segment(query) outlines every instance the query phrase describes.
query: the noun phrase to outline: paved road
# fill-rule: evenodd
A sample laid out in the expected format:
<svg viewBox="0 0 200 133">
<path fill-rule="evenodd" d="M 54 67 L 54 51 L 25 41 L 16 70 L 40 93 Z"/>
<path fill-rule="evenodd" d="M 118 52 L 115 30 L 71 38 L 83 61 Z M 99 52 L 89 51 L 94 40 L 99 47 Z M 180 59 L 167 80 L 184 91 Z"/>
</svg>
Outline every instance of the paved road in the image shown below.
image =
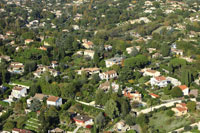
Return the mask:
<svg viewBox="0 0 200 133">
<path fill-rule="evenodd" d="M 134 111 L 138 114 L 136 115 L 142 114 L 140 113 L 146 114 L 156 109 L 158 109 L 165 106 L 168 107 L 174 106 L 175 103 L 181 103 L 181 100 L 175 100 L 165 103 L 159 105 L 144 109 L 140 111 L 138 111 L 138 112 L 133 109 L 131 110 Z"/>
</svg>

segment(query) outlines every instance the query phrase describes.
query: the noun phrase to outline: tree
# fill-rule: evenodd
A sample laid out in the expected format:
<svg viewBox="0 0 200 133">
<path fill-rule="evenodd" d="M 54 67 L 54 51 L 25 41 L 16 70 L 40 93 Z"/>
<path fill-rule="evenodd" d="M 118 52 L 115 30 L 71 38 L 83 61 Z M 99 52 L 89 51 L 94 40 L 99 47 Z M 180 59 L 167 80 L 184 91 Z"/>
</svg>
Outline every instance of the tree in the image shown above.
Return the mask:
<svg viewBox="0 0 200 133">
<path fill-rule="evenodd" d="M 117 106 L 117 103 L 112 99 L 111 99 L 108 101 L 107 102 L 105 105 L 105 113 L 112 119 L 119 115 L 119 110 Z"/>
<path fill-rule="evenodd" d="M 101 129 L 105 124 L 105 118 L 102 112 L 100 112 L 95 119 L 95 122 L 97 126 Z"/>
<path fill-rule="evenodd" d="M 36 70 L 36 62 L 34 61 L 29 61 L 25 63 L 24 68 L 25 73 L 29 73 L 35 70 Z"/>
<path fill-rule="evenodd" d="M 12 121 L 8 121 L 3 125 L 3 129 L 6 131 L 13 131 L 11 130 L 15 127 L 15 123 Z"/>
<path fill-rule="evenodd" d="M 163 44 L 161 47 L 161 53 L 164 57 L 169 56 L 170 52 L 170 46 L 166 44 Z"/>
<path fill-rule="evenodd" d="M 171 91 L 172 98 L 173 97 L 182 97 L 183 95 L 183 94 L 182 90 L 178 87 L 174 87 Z"/>
<path fill-rule="evenodd" d="M 192 101 L 189 101 L 186 105 L 188 109 L 188 110 L 192 112 L 196 110 L 196 102 Z"/>
<path fill-rule="evenodd" d="M 99 58 L 99 54 L 95 51 L 94 57 L 93 60 L 96 66 L 97 66 L 100 60 Z"/>
<path fill-rule="evenodd" d="M 129 114 L 125 117 L 125 122 L 130 126 L 131 126 L 135 125 L 136 121 L 135 123 L 136 119 L 136 118 Z"/>
<path fill-rule="evenodd" d="M 139 52 L 138 51 L 134 46 L 133 49 L 131 53 L 129 54 L 132 56 L 137 56 Z"/>
<path fill-rule="evenodd" d="M 34 112 L 40 110 L 40 109 L 42 105 L 40 101 L 36 99 L 33 99 L 32 104 L 31 102 L 30 109 Z"/>
<path fill-rule="evenodd" d="M 170 110 L 167 111 L 167 116 L 172 117 L 174 115 L 174 111 Z"/>
</svg>

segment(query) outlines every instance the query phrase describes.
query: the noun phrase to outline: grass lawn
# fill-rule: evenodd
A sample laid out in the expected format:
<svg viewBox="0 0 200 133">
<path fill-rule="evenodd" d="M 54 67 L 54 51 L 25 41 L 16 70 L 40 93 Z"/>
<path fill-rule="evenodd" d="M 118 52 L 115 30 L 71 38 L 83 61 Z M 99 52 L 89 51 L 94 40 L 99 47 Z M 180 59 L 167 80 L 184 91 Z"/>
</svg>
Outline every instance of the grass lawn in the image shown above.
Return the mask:
<svg viewBox="0 0 200 133">
<path fill-rule="evenodd" d="M 166 111 L 159 111 L 161 112 L 154 113 L 152 117 L 151 117 L 149 122 L 150 126 L 152 126 L 156 129 L 158 129 L 165 132 L 168 132 L 178 128 L 183 127 L 186 125 L 190 124 L 190 120 L 188 118 L 182 117 L 174 117 L 176 116 L 170 117 L 166 115 Z"/>
<path fill-rule="evenodd" d="M 25 129 L 31 130 L 37 132 L 39 132 L 39 130 L 38 130 L 40 125 L 41 125 L 38 119 L 34 118 L 30 118 L 30 119 L 26 121 L 26 124 Z"/>
</svg>

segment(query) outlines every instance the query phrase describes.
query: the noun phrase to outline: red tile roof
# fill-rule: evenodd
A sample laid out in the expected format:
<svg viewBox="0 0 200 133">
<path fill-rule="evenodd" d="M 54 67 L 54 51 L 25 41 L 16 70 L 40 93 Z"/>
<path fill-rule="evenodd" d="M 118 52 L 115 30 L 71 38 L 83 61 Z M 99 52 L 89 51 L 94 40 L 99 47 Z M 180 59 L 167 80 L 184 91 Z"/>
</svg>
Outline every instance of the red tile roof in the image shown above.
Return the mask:
<svg viewBox="0 0 200 133">
<path fill-rule="evenodd" d="M 60 98 L 55 96 L 51 96 L 46 100 L 49 101 L 55 102 Z"/>
<path fill-rule="evenodd" d="M 163 76 L 157 76 L 159 77 L 155 77 L 155 79 L 158 81 L 162 81 L 167 79 Z"/>
<path fill-rule="evenodd" d="M 186 85 L 182 85 L 178 86 L 181 90 L 184 90 L 188 88 Z"/>
<path fill-rule="evenodd" d="M 177 107 L 176 108 L 177 110 L 181 112 L 186 111 L 187 111 L 187 108 Z"/>
<path fill-rule="evenodd" d="M 14 131 L 21 133 L 33 133 L 31 131 L 23 129 L 22 129 L 15 128 L 11 130 Z"/>
<path fill-rule="evenodd" d="M 161 97 L 160 96 L 153 93 L 148 94 L 157 98 Z"/>
</svg>

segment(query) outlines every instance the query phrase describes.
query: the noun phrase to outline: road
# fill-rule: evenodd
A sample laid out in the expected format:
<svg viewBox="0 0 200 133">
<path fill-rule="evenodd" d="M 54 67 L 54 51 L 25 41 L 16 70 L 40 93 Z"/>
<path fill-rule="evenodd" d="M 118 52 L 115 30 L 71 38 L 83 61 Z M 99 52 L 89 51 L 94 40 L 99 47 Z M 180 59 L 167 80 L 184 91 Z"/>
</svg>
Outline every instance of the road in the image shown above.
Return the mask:
<svg viewBox="0 0 200 133">
<path fill-rule="evenodd" d="M 94 101 L 89 103 L 83 102 L 84 101 L 74 100 L 77 102 L 81 104 L 88 105 L 86 106 L 91 106 L 95 108 L 100 109 L 104 111 L 105 109 L 104 108 L 96 107 L 96 106 Z"/>
<path fill-rule="evenodd" d="M 131 110 L 137 113 L 137 115 L 142 114 L 140 113 L 146 114 L 150 112 L 156 110 L 154 109 L 158 109 L 165 106 L 168 107 L 174 106 L 175 103 L 181 103 L 181 100 L 172 100 L 172 101 L 165 103 L 155 106 L 144 109 L 140 111 L 136 111 L 133 109 Z"/>
</svg>

